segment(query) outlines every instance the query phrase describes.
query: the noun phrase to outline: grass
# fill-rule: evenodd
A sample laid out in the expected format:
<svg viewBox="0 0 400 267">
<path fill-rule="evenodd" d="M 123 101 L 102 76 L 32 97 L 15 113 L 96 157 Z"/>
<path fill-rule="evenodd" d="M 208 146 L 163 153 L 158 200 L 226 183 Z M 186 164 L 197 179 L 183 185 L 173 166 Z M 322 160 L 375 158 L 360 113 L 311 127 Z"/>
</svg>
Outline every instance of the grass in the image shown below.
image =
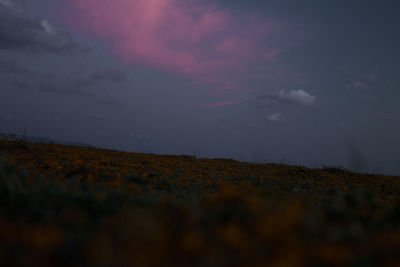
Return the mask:
<svg viewBox="0 0 400 267">
<path fill-rule="evenodd" d="M 327 167 L 315 169 L 277 164 L 255 164 L 223 159 L 200 159 L 193 157 L 131 153 L 93 148 L 11 141 L 0 141 L 0 152 L 4 157 L 0 164 L 0 266 L 61 266 L 65 265 L 90 266 L 293 266 L 348 265 L 353 266 L 400 265 L 400 177 L 352 173 L 339 167 Z"/>
</svg>

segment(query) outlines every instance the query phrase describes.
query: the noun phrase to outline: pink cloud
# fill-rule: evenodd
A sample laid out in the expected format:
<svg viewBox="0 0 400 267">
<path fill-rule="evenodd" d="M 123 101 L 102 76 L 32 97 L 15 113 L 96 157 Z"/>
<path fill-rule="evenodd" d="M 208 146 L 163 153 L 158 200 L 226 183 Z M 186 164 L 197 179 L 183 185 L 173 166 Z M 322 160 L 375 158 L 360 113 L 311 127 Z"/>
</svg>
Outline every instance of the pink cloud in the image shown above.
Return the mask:
<svg viewBox="0 0 400 267">
<path fill-rule="evenodd" d="M 218 102 L 204 105 L 201 107 L 208 108 L 217 107 L 230 105 L 239 103 L 242 101 L 236 100 L 227 100 L 229 101 Z"/>
<path fill-rule="evenodd" d="M 64 16 L 71 27 L 90 33 L 106 41 L 121 60 L 127 63 L 135 62 L 177 73 L 188 74 L 204 82 L 214 81 L 222 84 L 220 88 L 229 87 L 230 82 L 228 78 L 256 64 L 271 58 L 281 51 L 275 47 L 269 47 L 264 42 L 276 33 L 283 32 L 283 27 L 278 23 L 262 19 L 252 15 L 237 16 L 228 10 L 219 8 L 217 5 L 205 3 L 200 0 L 89 0 L 68 0 L 68 8 Z"/>
<path fill-rule="evenodd" d="M 281 50 L 280 49 L 276 49 L 271 51 L 270 51 L 265 54 L 265 57 L 270 60 L 277 55 L 281 53 Z"/>
<path fill-rule="evenodd" d="M 219 102 L 212 103 L 210 104 L 206 104 L 201 107 L 205 108 L 209 108 L 225 106 L 234 104 L 238 104 L 246 101 L 250 98 L 245 98 L 243 99 L 236 99 L 230 100 Z"/>
</svg>

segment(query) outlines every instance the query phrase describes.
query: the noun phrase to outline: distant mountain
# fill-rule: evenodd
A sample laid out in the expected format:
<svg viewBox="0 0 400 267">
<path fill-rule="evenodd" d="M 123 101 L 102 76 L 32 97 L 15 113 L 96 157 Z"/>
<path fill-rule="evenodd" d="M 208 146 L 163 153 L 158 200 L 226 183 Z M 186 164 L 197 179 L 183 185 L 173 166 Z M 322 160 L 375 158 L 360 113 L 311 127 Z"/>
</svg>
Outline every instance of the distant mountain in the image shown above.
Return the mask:
<svg viewBox="0 0 400 267">
<path fill-rule="evenodd" d="M 52 139 L 47 137 L 43 137 L 25 136 L 21 136 L 14 134 L 10 134 L 0 133 L 0 141 L 1 139 L 10 140 L 19 140 L 32 142 L 39 143 L 43 143 L 47 144 L 54 143 L 52 144 L 71 145 L 78 146 L 93 147 L 92 145 L 80 142 L 63 141 L 57 140 Z"/>
</svg>

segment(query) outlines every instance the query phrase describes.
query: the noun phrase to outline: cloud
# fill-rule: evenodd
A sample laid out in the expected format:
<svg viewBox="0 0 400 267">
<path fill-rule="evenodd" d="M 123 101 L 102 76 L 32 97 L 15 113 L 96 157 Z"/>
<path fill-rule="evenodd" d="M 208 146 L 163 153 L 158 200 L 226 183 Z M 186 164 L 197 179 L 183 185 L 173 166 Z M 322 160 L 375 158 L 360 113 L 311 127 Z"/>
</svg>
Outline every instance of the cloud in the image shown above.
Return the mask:
<svg viewBox="0 0 400 267">
<path fill-rule="evenodd" d="M 277 55 L 281 53 L 282 51 L 280 49 L 277 49 L 270 51 L 265 54 L 265 57 L 270 60 L 276 56 Z"/>
<path fill-rule="evenodd" d="M 27 81 L 16 80 L 12 82 L 12 85 L 16 88 L 20 90 L 28 90 L 31 86 L 29 82 Z"/>
<path fill-rule="evenodd" d="M 384 91 L 388 88 L 392 87 L 388 81 L 384 79 L 379 77 L 375 74 L 370 74 L 368 75 L 363 75 L 364 77 L 359 78 L 352 82 L 345 84 L 344 88 L 348 94 L 352 96 L 357 98 L 357 101 L 361 100 L 365 103 L 379 106 L 380 98 L 378 91 Z"/>
<path fill-rule="evenodd" d="M 10 114 L 8 114 L 0 113 L 0 119 L 9 120 L 15 119 L 14 118 L 14 116 Z"/>
<path fill-rule="evenodd" d="M 125 73 L 115 69 L 107 68 L 103 68 L 92 71 L 85 71 L 72 77 L 62 77 L 55 75 L 44 73 L 34 73 L 28 78 L 25 76 L 21 76 L 22 79 L 13 82 L 13 85 L 17 88 L 23 90 L 32 89 L 62 95 L 76 95 L 80 96 L 89 95 L 88 89 L 92 89 L 104 84 L 119 84 L 123 83 L 127 80 Z"/>
<path fill-rule="evenodd" d="M 285 25 L 272 20 L 266 20 L 250 14 L 244 15 L 234 14 L 228 10 L 206 1 L 152 0 L 112 0 L 69 0 L 66 4 L 68 8 L 64 17 L 71 27 L 97 36 L 109 43 L 117 56 L 126 63 L 136 62 L 168 71 L 187 74 L 209 83 L 217 83 L 221 82 L 229 84 L 227 76 L 233 73 L 239 73 L 258 63 L 266 62 L 280 53 L 283 49 L 271 45 L 267 42 L 277 34 L 287 30 Z"/>
<path fill-rule="evenodd" d="M 88 75 L 84 80 L 94 82 L 99 82 L 103 81 L 104 82 L 115 83 L 119 83 L 123 82 L 127 80 L 126 74 L 123 72 L 115 69 L 109 68 L 105 68 L 93 72 Z"/>
<path fill-rule="evenodd" d="M 149 139 L 148 137 L 143 134 L 140 133 L 130 132 L 129 135 L 130 136 L 137 139 Z"/>
<path fill-rule="evenodd" d="M 270 114 L 268 117 L 268 121 L 269 120 L 273 122 L 282 122 L 283 120 L 283 118 L 281 114 L 279 113 L 272 113 L 274 114 Z"/>
<path fill-rule="evenodd" d="M 228 101 L 217 102 L 209 104 L 206 104 L 201 107 L 205 108 L 209 108 L 225 106 L 235 104 L 241 103 L 242 102 L 246 100 L 226 100 Z"/>
<path fill-rule="evenodd" d="M 80 96 L 89 96 L 98 103 L 120 107 L 120 104 L 106 96 L 101 96 L 102 90 L 111 87 L 115 88 L 127 80 L 125 73 L 111 67 L 101 68 L 88 62 L 84 68 L 76 66 L 78 62 L 82 62 L 81 55 L 87 55 L 80 52 L 88 51 L 88 47 L 75 41 L 69 33 L 60 30 L 45 19 L 34 17 L 23 9 L 23 0 L 0 0 L 0 79 L 2 80 L 4 89 L 11 89 L 25 91 L 31 90 L 57 94 L 61 96 L 71 95 Z M 65 71 L 66 67 L 79 70 L 73 71 Z M 65 54 L 69 57 L 59 57 Z"/>
<path fill-rule="evenodd" d="M 241 135 L 242 133 L 243 132 L 235 129 L 231 132 L 235 135 Z"/>
<path fill-rule="evenodd" d="M 42 20 L 41 23 L 41 25 L 45 31 L 48 35 L 53 36 L 57 34 L 57 33 L 53 26 L 46 20 Z"/>
<path fill-rule="evenodd" d="M 125 82 L 126 78 L 125 74 L 123 72 L 116 70 L 106 68 L 108 69 L 102 69 L 86 73 L 76 76 L 71 79 L 61 78 L 53 76 L 45 75 L 40 76 L 36 81 L 34 86 L 40 90 L 46 92 L 54 93 L 62 95 L 88 95 L 87 89 L 94 88 L 101 84 L 117 84 Z"/>
<path fill-rule="evenodd" d="M 0 5 L 3 5 L 4 7 L 11 8 L 15 8 L 15 7 L 14 3 L 9 0 L 0 0 Z"/>
<path fill-rule="evenodd" d="M 358 92 L 362 90 L 368 89 L 371 86 L 367 83 L 362 81 L 355 81 L 357 82 L 350 83 L 345 86 L 345 88 L 349 91 L 356 91 Z"/>
<path fill-rule="evenodd" d="M 378 83 L 380 81 L 380 77 L 376 74 L 372 73 L 369 75 L 369 79 L 371 82 Z"/>
<path fill-rule="evenodd" d="M 46 20 L 31 17 L 19 8 L 17 6 L 14 2 L 7 0 L 0 0 L 0 50 L 10 50 L 8 51 L 19 50 L 44 51 L 55 53 L 60 53 L 76 51 L 83 51 L 88 49 L 73 40 L 70 34 L 66 32 L 58 31 Z"/>
<path fill-rule="evenodd" d="M 261 95 L 258 96 L 251 102 L 253 106 L 258 107 L 265 107 L 275 105 L 281 105 L 286 104 L 304 106 L 313 106 L 316 102 L 316 96 L 312 95 L 312 94 L 301 89 L 297 90 L 290 90 L 281 89 L 279 91 Z"/>
<path fill-rule="evenodd" d="M 281 89 L 277 94 L 277 98 L 282 101 L 285 101 L 306 106 L 309 106 L 314 104 L 316 100 L 315 96 L 301 89 L 297 90 L 286 91 L 285 89 Z"/>
<path fill-rule="evenodd" d="M 16 60 L 12 59 L 7 59 L 3 58 L 2 60 L 0 57 L 0 72 L 7 74 L 16 74 L 20 75 L 31 76 L 32 74 L 32 72 L 30 70 L 19 64 Z"/>
<path fill-rule="evenodd" d="M 368 75 L 362 75 L 356 79 L 344 85 L 344 88 L 350 93 L 367 94 L 373 91 L 375 91 L 387 88 L 392 86 L 388 80 L 384 79 L 384 77 L 380 77 L 376 74 L 372 73 Z"/>
<path fill-rule="evenodd" d="M 96 120 L 105 120 L 106 118 L 104 115 L 100 114 L 90 114 L 89 117 Z"/>
</svg>

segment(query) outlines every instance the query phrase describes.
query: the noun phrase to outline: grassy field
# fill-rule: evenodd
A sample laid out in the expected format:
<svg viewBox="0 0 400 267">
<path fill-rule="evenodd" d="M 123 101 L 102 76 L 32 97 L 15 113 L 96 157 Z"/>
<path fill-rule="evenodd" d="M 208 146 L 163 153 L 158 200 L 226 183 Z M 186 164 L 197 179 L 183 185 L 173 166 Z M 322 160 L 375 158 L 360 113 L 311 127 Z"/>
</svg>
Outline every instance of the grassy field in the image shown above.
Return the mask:
<svg viewBox="0 0 400 267">
<path fill-rule="evenodd" d="M 360 174 L 334 167 L 315 169 L 277 164 L 254 164 L 224 159 L 201 159 L 190 156 L 177 156 L 131 153 L 94 148 L 0 140 L 0 153 L 3 158 L 0 163 L 0 266 L 251 266 L 400 266 L 400 177 Z"/>
</svg>

